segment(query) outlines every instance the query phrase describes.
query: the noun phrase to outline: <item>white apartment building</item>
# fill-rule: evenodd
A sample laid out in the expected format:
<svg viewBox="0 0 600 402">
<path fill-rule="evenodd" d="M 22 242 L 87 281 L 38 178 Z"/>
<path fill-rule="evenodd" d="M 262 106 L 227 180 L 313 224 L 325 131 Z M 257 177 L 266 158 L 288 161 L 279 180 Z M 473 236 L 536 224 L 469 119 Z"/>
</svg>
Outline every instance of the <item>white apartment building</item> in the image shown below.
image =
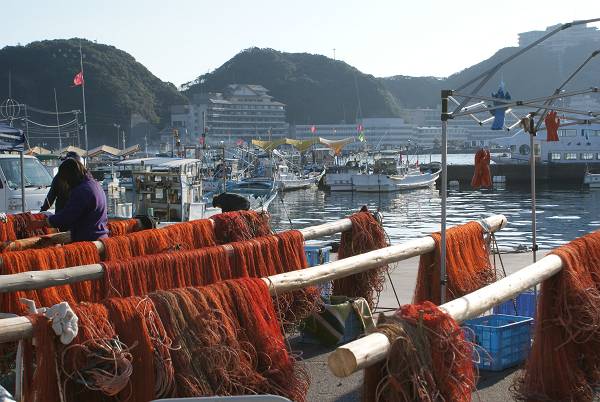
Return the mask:
<svg viewBox="0 0 600 402">
<path fill-rule="evenodd" d="M 539 46 L 546 47 L 556 51 L 562 51 L 570 46 L 581 43 L 583 41 L 592 41 L 600 44 L 600 31 L 595 27 L 588 27 L 586 23 L 582 25 L 576 25 L 557 33 L 540 44 Z M 519 47 L 524 47 L 539 39 L 551 31 L 559 27 L 560 23 L 556 25 L 547 27 L 545 31 L 534 31 L 524 32 L 519 34 Z"/>
<path fill-rule="evenodd" d="M 232 144 L 241 141 L 248 143 L 253 139 L 280 138 L 288 134 L 288 125 L 285 120 L 285 104 L 273 100 L 272 96 L 268 95 L 268 90 L 260 85 L 232 84 L 226 87 L 222 93 L 211 93 L 194 96 L 190 104 L 172 106 L 171 111 L 171 125 L 178 128 L 182 137 L 181 132 L 192 133 L 191 137 L 198 141 L 202 138 L 204 132 L 207 144 L 217 145 L 221 143 Z"/>
</svg>

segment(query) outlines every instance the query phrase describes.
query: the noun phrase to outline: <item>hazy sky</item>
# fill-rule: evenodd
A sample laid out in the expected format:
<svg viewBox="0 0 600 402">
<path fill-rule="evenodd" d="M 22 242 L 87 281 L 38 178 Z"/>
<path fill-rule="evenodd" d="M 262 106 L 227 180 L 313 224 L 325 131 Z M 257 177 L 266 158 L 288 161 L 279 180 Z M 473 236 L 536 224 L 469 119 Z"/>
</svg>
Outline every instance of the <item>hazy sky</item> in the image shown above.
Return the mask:
<svg viewBox="0 0 600 402">
<path fill-rule="evenodd" d="M 45 39 L 82 37 L 113 45 L 130 53 L 158 77 L 179 85 L 218 67 L 241 50 L 253 46 L 274 48 L 281 51 L 318 53 L 332 57 L 335 48 L 336 57 L 367 73 L 377 76 L 402 75 L 425 76 L 446 76 L 487 58 L 500 48 L 517 45 L 518 32 L 543 29 L 555 23 L 600 17 L 600 2 L 596 0 L 544 1 L 532 0 L 472 1 L 396 0 L 302 0 L 298 1 L 272 0 L 143 0 L 80 0 L 76 1 L 58 0 L 1 1 L 0 47 Z"/>
</svg>

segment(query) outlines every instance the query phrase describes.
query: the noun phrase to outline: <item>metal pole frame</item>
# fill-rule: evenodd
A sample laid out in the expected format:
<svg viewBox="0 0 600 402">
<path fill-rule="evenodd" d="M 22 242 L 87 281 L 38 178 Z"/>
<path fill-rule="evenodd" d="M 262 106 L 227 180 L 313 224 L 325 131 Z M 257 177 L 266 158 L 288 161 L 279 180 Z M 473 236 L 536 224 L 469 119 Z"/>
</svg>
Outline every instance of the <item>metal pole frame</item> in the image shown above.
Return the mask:
<svg viewBox="0 0 600 402">
<path fill-rule="evenodd" d="M 562 30 L 575 26 L 600 21 L 600 18 L 585 20 L 581 20 L 563 24 L 500 62 L 491 68 L 458 87 L 456 90 L 441 90 L 441 104 L 442 108 L 441 119 L 442 155 L 441 192 L 441 239 L 440 243 L 441 257 L 440 265 L 441 275 L 441 300 L 444 304 L 446 289 L 446 232 L 447 196 L 447 132 L 448 120 L 460 116 L 472 115 L 478 112 L 470 110 L 473 106 L 466 105 L 472 98 L 481 101 L 494 101 L 501 104 L 498 106 L 485 108 L 480 112 L 493 110 L 501 108 L 520 107 L 524 106 L 547 110 L 552 108 L 548 105 L 537 105 L 536 102 L 543 101 L 549 103 L 553 99 L 591 92 L 598 92 L 598 88 L 592 88 L 586 91 L 576 91 L 572 94 L 568 93 L 562 94 L 556 92 L 550 96 L 523 101 L 503 102 L 498 99 L 476 95 L 479 90 L 499 71 L 501 67 Z M 536 262 L 535 209 L 535 168 L 534 143 L 532 134 L 530 141 L 531 145 L 532 193 L 532 210 L 533 216 L 532 221 L 534 246 L 533 247 L 533 261 Z M 458 96 L 463 98 L 456 107 L 452 113 L 448 113 L 448 99 L 452 96 Z M 568 78 L 567 82 L 573 78 L 591 58 L 597 55 L 597 50 Z M 599 117 L 600 113 L 586 112 L 584 113 L 563 109 L 569 113 L 582 114 L 594 117 Z M 459 92 L 477 83 L 469 94 Z M 481 126 L 489 118 L 479 123 Z M 562 86 L 566 85 L 566 81 Z"/>
</svg>

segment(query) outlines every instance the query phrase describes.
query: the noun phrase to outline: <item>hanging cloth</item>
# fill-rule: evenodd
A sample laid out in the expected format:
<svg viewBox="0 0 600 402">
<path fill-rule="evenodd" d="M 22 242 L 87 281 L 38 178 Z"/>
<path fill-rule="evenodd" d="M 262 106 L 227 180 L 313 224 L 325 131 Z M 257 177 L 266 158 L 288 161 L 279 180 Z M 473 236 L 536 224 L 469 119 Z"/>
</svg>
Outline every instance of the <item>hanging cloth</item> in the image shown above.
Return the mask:
<svg viewBox="0 0 600 402">
<path fill-rule="evenodd" d="M 558 129 L 560 125 L 560 119 L 557 115 L 556 111 L 549 111 L 545 118 L 545 123 L 547 134 L 547 142 L 559 141 L 558 134 Z"/>
<path fill-rule="evenodd" d="M 475 159 L 474 174 L 471 182 L 471 186 L 475 189 L 481 188 L 482 187 L 487 188 L 491 188 L 492 184 L 490 168 L 490 158 L 491 156 L 489 150 L 481 149 L 476 152 Z"/>
<path fill-rule="evenodd" d="M 504 127 L 505 113 L 507 108 L 498 108 L 489 112 L 494 116 L 494 120 L 491 127 L 492 130 L 500 130 Z M 511 98 L 509 92 L 504 90 L 504 83 L 502 82 L 496 94 L 492 93 L 492 97 L 500 100 L 510 100 Z M 494 101 L 492 106 L 499 106 L 503 104 L 503 102 Z"/>
</svg>

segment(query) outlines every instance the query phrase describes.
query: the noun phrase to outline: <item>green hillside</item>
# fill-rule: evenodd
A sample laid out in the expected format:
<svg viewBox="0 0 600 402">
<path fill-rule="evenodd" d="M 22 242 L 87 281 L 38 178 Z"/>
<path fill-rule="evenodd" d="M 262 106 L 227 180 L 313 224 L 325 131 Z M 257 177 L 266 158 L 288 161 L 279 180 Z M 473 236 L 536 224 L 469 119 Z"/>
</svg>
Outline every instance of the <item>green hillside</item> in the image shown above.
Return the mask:
<svg viewBox="0 0 600 402">
<path fill-rule="evenodd" d="M 120 124 L 127 132 L 131 113 L 137 113 L 158 126 L 169 124 L 169 106 L 176 103 L 181 103 L 184 99 L 173 84 L 163 82 L 127 53 L 112 46 L 98 44 L 85 40 L 81 40 L 84 56 L 85 84 L 90 147 L 105 143 L 114 146 L 116 141 L 114 124 Z M 0 100 L 8 98 L 8 76 L 10 70 L 12 78 L 12 98 L 22 103 L 41 109 L 54 111 L 54 99 L 53 88 L 56 88 L 60 110 L 82 109 L 81 88 L 72 86 L 75 74 L 80 71 L 79 50 L 80 39 L 50 40 L 31 43 L 25 46 L 11 46 L 0 49 Z M 47 124 L 55 124 L 55 118 L 33 113 L 31 118 L 42 120 Z M 130 139 L 129 144 L 138 139 Z"/>
<path fill-rule="evenodd" d="M 333 60 L 324 56 L 304 53 L 285 53 L 270 49 L 251 48 L 241 52 L 213 72 L 199 77 L 193 82 L 186 84 L 185 93 L 189 98 L 192 94 L 209 91 L 221 91 L 227 85 L 232 83 L 259 84 L 267 88 L 275 99 L 286 104 L 288 122 L 297 124 L 328 123 L 345 121 L 354 122 L 357 116 L 398 116 L 400 107 L 388 90 L 374 77 L 363 73 L 343 62 Z M 358 111 L 359 101 L 362 113 Z"/>
</svg>

